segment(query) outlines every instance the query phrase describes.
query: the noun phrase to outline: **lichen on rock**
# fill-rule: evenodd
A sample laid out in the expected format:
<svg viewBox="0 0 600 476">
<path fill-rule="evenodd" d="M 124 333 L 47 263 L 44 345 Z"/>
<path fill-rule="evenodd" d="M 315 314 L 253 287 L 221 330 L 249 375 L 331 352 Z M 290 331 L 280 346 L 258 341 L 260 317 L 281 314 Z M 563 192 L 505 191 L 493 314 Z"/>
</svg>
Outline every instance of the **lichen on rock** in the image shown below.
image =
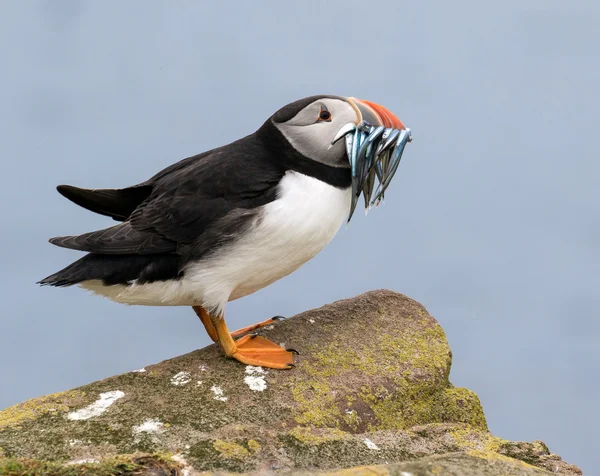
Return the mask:
<svg viewBox="0 0 600 476">
<path fill-rule="evenodd" d="M 86 385 L 72 391 L 31 400 L 0 412 L 0 468 L 14 468 L 14 474 L 36 474 L 33 467 L 46 465 L 58 474 L 185 474 L 196 472 L 301 472 L 333 471 L 357 466 L 393 464 L 385 470 L 394 475 L 428 457 L 442 468 L 450 464 L 482 468 L 497 465 L 526 467 L 530 474 L 543 474 L 547 470 L 576 475 L 578 470 L 550 453 L 543 443 L 513 443 L 490 435 L 478 396 L 468 389 L 454 387 L 449 381 L 451 354 L 444 331 L 419 303 L 391 291 L 375 291 L 309 311 L 259 331 L 274 342 L 284 342 L 301 352 L 292 371 L 263 370 L 226 359 L 215 345 L 147 367 L 145 372 L 130 372 Z M 154 457 L 161 472 L 152 473 L 140 461 L 149 465 Z M 121 472 L 101 473 L 99 468 L 116 468 Z"/>
</svg>

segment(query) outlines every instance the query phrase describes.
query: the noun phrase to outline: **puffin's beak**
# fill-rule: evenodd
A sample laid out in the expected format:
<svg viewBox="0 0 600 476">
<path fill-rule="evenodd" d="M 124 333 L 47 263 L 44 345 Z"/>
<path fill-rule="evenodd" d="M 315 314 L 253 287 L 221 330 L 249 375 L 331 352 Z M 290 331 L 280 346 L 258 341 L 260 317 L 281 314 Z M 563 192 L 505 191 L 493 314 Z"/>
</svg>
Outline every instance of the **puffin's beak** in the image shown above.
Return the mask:
<svg viewBox="0 0 600 476">
<path fill-rule="evenodd" d="M 402 122 L 392 113 L 386 108 L 370 101 L 353 98 L 348 98 L 349 102 L 355 106 L 359 111 L 361 116 L 358 120 L 357 125 L 361 120 L 371 124 L 376 124 L 388 128 L 392 128 L 400 130 L 405 130 L 406 128 Z"/>
<path fill-rule="evenodd" d="M 375 103 L 350 97 L 346 100 L 352 105 L 357 114 L 357 122 L 344 125 L 336 135 L 332 144 L 345 137 L 347 154 L 349 159 L 352 171 L 352 199 L 348 222 L 350 221 L 361 193 L 364 197 L 366 212 L 371 206 L 379 204 L 398 167 L 406 144 L 412 140 L 411 131 L 392 113 L 386 108 Z M 371 202 L 376 177 L 379 184 Z"/>
</svg>

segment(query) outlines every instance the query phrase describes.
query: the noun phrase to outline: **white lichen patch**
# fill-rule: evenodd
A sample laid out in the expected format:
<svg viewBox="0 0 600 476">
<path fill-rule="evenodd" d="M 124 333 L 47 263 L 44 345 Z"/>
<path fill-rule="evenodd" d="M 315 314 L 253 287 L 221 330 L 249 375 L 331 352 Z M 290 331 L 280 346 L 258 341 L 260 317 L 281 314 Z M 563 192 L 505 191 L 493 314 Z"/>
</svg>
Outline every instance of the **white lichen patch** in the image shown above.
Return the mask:
<svg viewBox="0 0 600 476">
<path fill-rule="evenodd" d="M 140 425 L 133 428 L 134 441 L 138 443 L 143 433 L 148 434 L 152 440 L 152 441 L 156 442 L 158 436 L 165 431 L 164 425 L 161 421 L 156 418 L 144 420 Z"/>
<path fill-rule="evenodd" d="M 176 374 L 172 377 L 170 381 L 172 385 L 177 386 L 182 386 L 188 384 L 191 380 L 191 375 L 189 372 L 183 371 Z"/>
<path fill-rule="evenodd" d="M 365 445 L 370 449 L 373 450 L 379 450 L 380 448 L 373 442 L 370 439 L 366 438 L 364 440 Z"/>
<path fill-rule="evenodd" d="M 131 372 L 138 373 L 144 373 L 148 371 L 144 368 L 139 368 L 141 369 L 134 370 Z"/>
<path fill-rule="evenodd" d="M 264 329 L 267 330 L 272 330 L 274 329 L 274 325 L 267 325 L 269 326 L 265 326 Z"/>
<path fill-rule="evenodd" d="M 268 373 L 261 367 L 248 365 L 245 370 L 246 374 L 244 381 L 252 391 L 263 391 L 268 387 L 264 376 Z"/>
<path fill-rule="evenodd" d="M 409 472 L 403 471 L 399 474 L 402 476 L 413 476 L 413 474 Z"/>
<path fill-rule="evenodd" d="M 200 371 L 203 372 L 208 370 L 207 366 L 203 364 L 202 363 L 199 367 Z"/>
<path fill-rule="evenodd" d="M 99 416 L 107 411 L 108 408 L 119 399 L 125 396 L 124 392 L 118 390 L 104 393 L 101 393 L 99 400 L 77 411 L 71 412 L 66 417 L 71 420 L 85 420 Z"/>
<path fill-rule="evenodd" d="M 203 383 L 204 382 L 200 380 L 196 382 L 196 386 L 201 386 Z"/>
<path fill-rule="evenodd" d="M 309 323 L 314 324 L 315 322 L 315 320 L 313 319 L 309 319 Z"/>
<path fill-rule="evenodd" d="M 245 371 L 248 374 L 267 374 L 267 371 L 263 368 L 264 367 L 247 365 Z"/>
<path fill-rule="evenodd" d="M 224 396 L 224 394 L 223 390 L 219 387 L 215 385 L 214 384 L 211 388 L 212 393 L 213 391 L 214 397 L 212 397 L 216 400 L 224 402 L 228 400 L 228 396 Z"/>
</svg>

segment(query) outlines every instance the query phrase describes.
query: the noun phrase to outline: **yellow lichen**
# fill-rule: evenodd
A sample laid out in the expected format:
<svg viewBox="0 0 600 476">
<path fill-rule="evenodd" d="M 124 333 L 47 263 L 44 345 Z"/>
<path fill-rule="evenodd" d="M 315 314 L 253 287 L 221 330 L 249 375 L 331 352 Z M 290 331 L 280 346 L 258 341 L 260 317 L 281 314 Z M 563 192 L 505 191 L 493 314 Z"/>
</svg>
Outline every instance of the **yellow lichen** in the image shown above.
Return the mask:
<svg viewBox="0 0 600 476">
<path fill-rule="evenodd" d="M 474 428 L 466 424 L 465 426 L 457 427 L 449 431 L 449 434 L 454 440 L 459 449 L 464 450 L 477 450 L 482 451 L 495 452 L 499 449 L 500 445 L 504 440 L 498 437 L 493 436 L 487 431 Z"/>
<path fill-rule="evenodd" d="M 213 444 L 214 449 L 218 451 L 222 457 L 226 458 L 243 459 L 250 455 L 249 451 L 241 445 L 237 443 L 233 442 L 229 442 L 221 440 L 216 440 Z"/>
<path fill-rule="evenodd" d="M 523 461 L 500 454 L 493 451 L 470 450 L 466 452 L 466 453 L 472 456 L 492 461 L 503 461 L 508 463 L 517 464 L 527 468 L 540 469 L 535 466 L 529 464 Z"/>
<path fill-rule="evenodd" d="M 333 428 L 327 428 L 315 430 L 305 427 L 295 427 L 287 433 L 298 441 L 306 445 L 319 445 L 327 442 L 338 441 L 344 438 L 347 434 L 339 429 Z"/>
<path fill-rule="evenodd" d="M 337 471 L 324 473 L 324 476 L 386 476 L 391 475 L 389 471 L 386 467 L 382 466 L 363 466 L 359 467 L 351 468 Z"/>
<path fill-rule="evenodd" d="M 414 383 L 406 386 L 401 386 L 395 391 L 391 392 L 382 387 L 375 389 L 363 387 L 358 395 L 361 399 L 373 412 L 376 422 L 369 425 L 369 431 L 407 429 L 418 425 L 449 422 L 464 423 L 483 430 L 487 430 L 485 417 L 477 396 L 468 389 L 456 388 L 436 389 Z"/>
<path fill-rule="evenodd" d="M 438 421 L 441 411 L 431 411 L 430 406 L 439 402 L 431 396 L 437 391 L 436 397 L 441 395 L 443 402 L 448 408 L 446 413 L 459 413 L 451 395 L 444 395 L 441 391 L 449 386 L 450 353 L 443 329 L 426 317 L 416 320 L 418 326 L 398 336 L 382 333 L 374 337 L 376 342 L 366 340 L 364 344 L 348 348 L 337 341 L 317 349 L 310 349 L 314 360 L 300 364 L 302 374 L 292 385 L 292 393 L 296 404 L 295 421 L 303 425 L 309 424 L 318 427 L 338 427 L 341 423 L 357 429 L 362 420 L 360 414 L 346 413 L 346 408 L 341 408 L 335 398 L 336 393 L 330 381 L 333 376 L 338 378 L 348 372 L 390 379 L 397 387 L 396 391 L 384 390 L 383 394 L 373 396 L 374 389 L 363 389 L 360 395 L 347 394 L 346 398 L 349 407 L 358 398 L 369 404 L 379 423 L 371 429 L 383 429 L 406 428 L 418 424 Z M 478 403 L 466 406 L 464 414 L 447 421 L 467 421 L 475 425 L 482 425 L 481 413 L 476 407 Z M 472 409 L 476 415 L 466 415 Z"/>
<path fill-rule="evenodd" d="M 253 452 L 254 453 L 260 450 L 261 449 L 261 445 L 255 440 L 252 439 L 247 442 L 247 443 L 249 450 Z"/>
<path fill-rule="evenodd" d="M 347 425 L 351 428 L 356 429 L 360 426 L 362 420 L 359 416 L 357 411 L 348 409 L 345 413 L 344 411 L 343 419 L 346 425 Z"/>
<path fill-rule="evenodd" d="M 69 411 L 70 407 L 80 405 L 83 401 L 86 393 L 76 390 L 57 393 L 25 401 L 0 411 L 0 429 L 7 427 L 18 425 L 23 422 L 29 420 L 33 420 L 43 415 Z"/>
<path fill-rule="evenodd" d="M 341 413 L 336 404 L 334 396 L 328 383 L 325 379 L 316 381 L 300 381 L 296 383 L 292 389 L 292 394 L 299 407 L 299 411 L 295 417 L 296 422 L 300 424 L 310 424 L 321 427 L 326 426 L 337 426 L 341 417 Z"/>
</svg>

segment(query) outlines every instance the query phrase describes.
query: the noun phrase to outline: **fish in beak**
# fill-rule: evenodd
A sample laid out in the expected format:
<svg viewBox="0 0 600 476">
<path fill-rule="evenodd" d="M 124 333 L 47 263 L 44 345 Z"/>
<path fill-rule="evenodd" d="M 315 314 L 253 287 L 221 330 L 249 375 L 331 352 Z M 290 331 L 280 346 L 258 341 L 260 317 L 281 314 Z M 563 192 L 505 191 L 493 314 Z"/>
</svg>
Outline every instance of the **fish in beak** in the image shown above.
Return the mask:
<svg viewBox="0 0 600 476">
<path fill-rule="evenodd" d="M 348 101 L 354 108 L 357 113 L 357 121 L 343 126 L 333 139 L 332 145 L 345 137 L 347 155 L 351 166 L 352 180 L 352 199 L 348 221 L 349 223 L 362 192 L 366 211 L 384 199 L 384 194 L 398 168 L 403 153 L 407 143 L 412 141 L 411 131 L 392 113 L 384 107 L 375 103 L 350 97 Z"/>
</svg>

